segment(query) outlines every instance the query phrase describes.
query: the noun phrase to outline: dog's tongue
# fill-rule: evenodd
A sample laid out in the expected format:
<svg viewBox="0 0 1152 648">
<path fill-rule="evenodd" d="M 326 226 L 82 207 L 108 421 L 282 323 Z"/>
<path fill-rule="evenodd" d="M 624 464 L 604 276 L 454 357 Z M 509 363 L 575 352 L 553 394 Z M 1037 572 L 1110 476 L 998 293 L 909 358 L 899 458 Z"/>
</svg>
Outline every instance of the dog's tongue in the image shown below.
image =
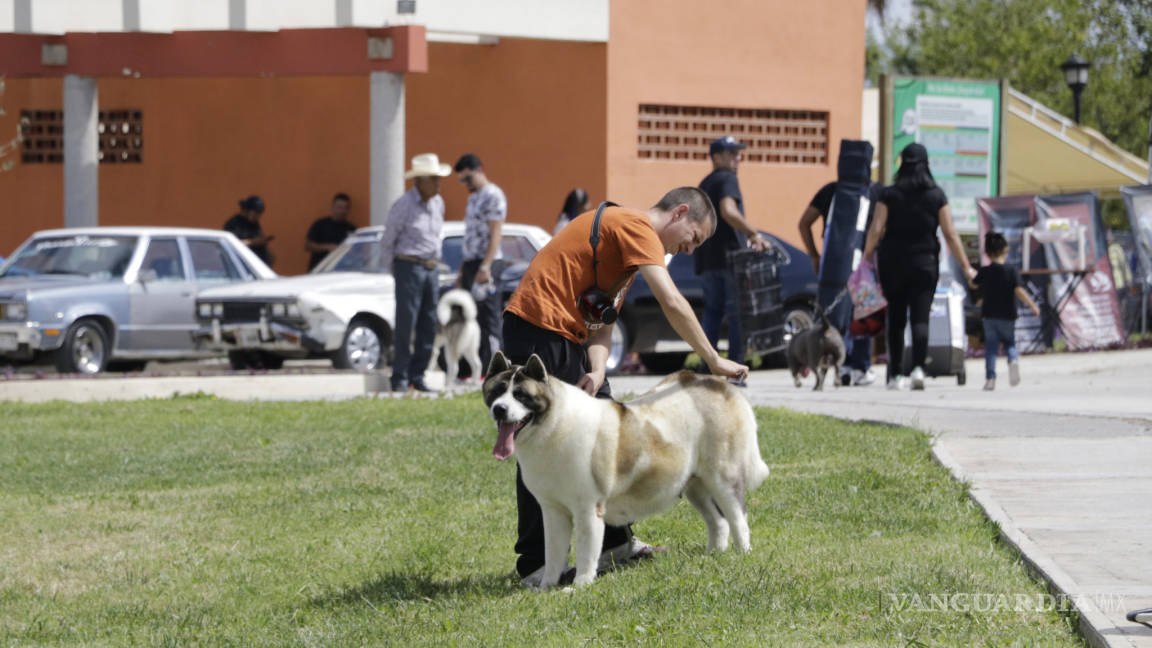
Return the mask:
<svg viewBox="0 0 1152 648">
<path fill-rule="evenodd" d="M 498 436 L 493 451 L 493 455 L 501 461 L 505 460 L 513 454 L 514 450 L 514 437 L 517 427 L 517 423 L 498 423 Z"/>
</svg>

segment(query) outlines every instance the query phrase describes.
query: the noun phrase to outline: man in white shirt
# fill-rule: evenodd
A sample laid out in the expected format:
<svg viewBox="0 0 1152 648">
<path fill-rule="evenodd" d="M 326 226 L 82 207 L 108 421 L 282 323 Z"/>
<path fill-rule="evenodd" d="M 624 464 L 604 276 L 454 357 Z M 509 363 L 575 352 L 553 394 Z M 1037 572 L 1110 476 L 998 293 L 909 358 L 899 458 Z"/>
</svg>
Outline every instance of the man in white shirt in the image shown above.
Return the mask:
<svg viewBox="0 0 1152 648">
<path fill-rule="evenodd" d="M 458 160 L 454 168 L 461 182 L 470 192 L 466 208 L 461 270 L 456 282 L 457 287 L 471 291 L 477 305 L 477 317 L 481 330 L 480 360 L 482 367 L 487 367 L 494 352 L 502 347 L 500 315 L 501 307 L 501 296 L 498 283 L 501 255 L 501 230 L 507 215 L 507 202 L 504 192 L 487 177 L 480 159 L 472 153 L 467 153 Z"/>
</svg>

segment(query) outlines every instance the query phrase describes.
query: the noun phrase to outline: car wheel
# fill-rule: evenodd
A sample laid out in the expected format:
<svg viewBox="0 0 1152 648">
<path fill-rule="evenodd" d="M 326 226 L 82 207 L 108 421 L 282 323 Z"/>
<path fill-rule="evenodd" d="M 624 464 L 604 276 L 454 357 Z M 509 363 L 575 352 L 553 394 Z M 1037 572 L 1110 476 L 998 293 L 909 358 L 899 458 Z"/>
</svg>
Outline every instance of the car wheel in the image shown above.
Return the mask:
<svg viewBox="0 0 1152 648">
<path fill-rule="evenodd" d="M 687 358 L 688 353 L 641 353 L 639 356 L 640 361 L 649 372 L 655 374 L 668 374 L 682 369 Z"/>
<path fill-rule="evenodd" d="M 60 373 L 99 374 L 106 368 L 110 352 L 108 334 L 101 325 L 92 319 L 80 319 L 72 324 L 66 332 L 62 345 L 53 352 L 55 366 Z"/>
<path fill-rule="evenodd" d="M 352 369 L 365 372 L 375 370 L 380 366 L 383 355 L 381 337 L 378 331 L 367 321 L 362 319 L 351 322 L 346 331 L 343 343 L 333 357 L 333 366 L 338 369 Z"/>
<path fill-rule="evenodd" d="M 623 320 L 618 319 L 613 326 L 611 334 L 609 354 L 606 364 L 606 369 L 608 373 L 613 373 L 617 371 L 627 355 L 629 346 L 628 341 L 628 330 Z"/>
</svg>

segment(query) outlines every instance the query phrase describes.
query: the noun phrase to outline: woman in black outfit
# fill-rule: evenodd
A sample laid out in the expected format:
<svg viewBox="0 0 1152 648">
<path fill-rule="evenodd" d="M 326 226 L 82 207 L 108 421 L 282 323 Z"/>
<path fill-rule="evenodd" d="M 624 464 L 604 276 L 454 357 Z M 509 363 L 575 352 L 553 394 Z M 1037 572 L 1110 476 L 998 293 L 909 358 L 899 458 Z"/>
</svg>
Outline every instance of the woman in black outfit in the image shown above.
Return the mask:
<svg viewBox="0 0 1152 648">
<path fill-rule="evenodd" d="M 883 188 L 867 238 L 864 253 L 868 258 L 878 246 L 877 271 L 883 294 L 887 301 L 888 389 L 903 389 L 907 381 L 901 374 L 904 348 L 904 330 L 910 314 L 912 334 L 912 356 L 911 389 L 924 389 L 924 365 L 927 354 L 930 310 L 938 278 L 940 244 L 936 234 L 937 226 L 941 229 L 954 257 L 959 261 L 967 278 L 975 274 L 967 258 L 953 224 L 946 196 L 936 184 L 929 170 L 927 151 L 920 143 L 908 144 L 901 154 L 901 165 L 896 175 L 895 185 Z"/>
<path fill-rule="evenodd" d="M 569 222 L 581 214 L 590 210 L 589 197 L 586 191 L 580 188 L 575 188 L 569 192 L 565 200 L 562 210 L 559 215 L 554 230 L 554 235 L 558 234 Z"/>
</svg>

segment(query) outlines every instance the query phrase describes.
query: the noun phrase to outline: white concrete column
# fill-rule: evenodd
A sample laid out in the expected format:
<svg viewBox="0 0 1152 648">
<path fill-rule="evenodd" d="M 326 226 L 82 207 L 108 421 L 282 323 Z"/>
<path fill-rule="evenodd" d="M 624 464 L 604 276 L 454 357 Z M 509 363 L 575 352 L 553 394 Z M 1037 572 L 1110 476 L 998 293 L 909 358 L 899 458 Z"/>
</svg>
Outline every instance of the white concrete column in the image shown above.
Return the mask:
<svg viewBox="0 0 1152 648">
<path fill-rule="evenodd" d="M 370 79 L 370 165 L 371 225 L 384 225 L 390 207 L 404 192 L 404 174 L 406 167 L 405 140 L 405 94 L 404 75 L 387 72 L 372 72 Z"/>
<path fill-rule="evenodd" d="M 124 31 L 140 31 L 140 11 L 139 0 L 122 0 L 122 9 L 123 27 Z"/>
<path fill-rule="evenodd" d="M 14 33 L 30 33 L 33 31 L 32 22 L 32 13 L 31 0 L 14 0 L 13 7 Z"/>
<path fill-rule="evenodd" d="M 228 4 L 229 8 L 229 30 L 236 30 L 241 31 L 246 30 L 247 20 L 247 4 L 246 0 L 229 0 Z"/>
<path fill-rule="evenodd" d="M 98 210 L 98 95 L 96 79 L 66 74 L 63 87 L 64 105 L 64 203 L 65 227 L 84 227 L 99 225 Z"/>
<path fill-rule="evenodd" d="M 335 27 L 348 27 L 353 25 L 353 0 L 334 0 L 335 18 Z"/>
</svg>

